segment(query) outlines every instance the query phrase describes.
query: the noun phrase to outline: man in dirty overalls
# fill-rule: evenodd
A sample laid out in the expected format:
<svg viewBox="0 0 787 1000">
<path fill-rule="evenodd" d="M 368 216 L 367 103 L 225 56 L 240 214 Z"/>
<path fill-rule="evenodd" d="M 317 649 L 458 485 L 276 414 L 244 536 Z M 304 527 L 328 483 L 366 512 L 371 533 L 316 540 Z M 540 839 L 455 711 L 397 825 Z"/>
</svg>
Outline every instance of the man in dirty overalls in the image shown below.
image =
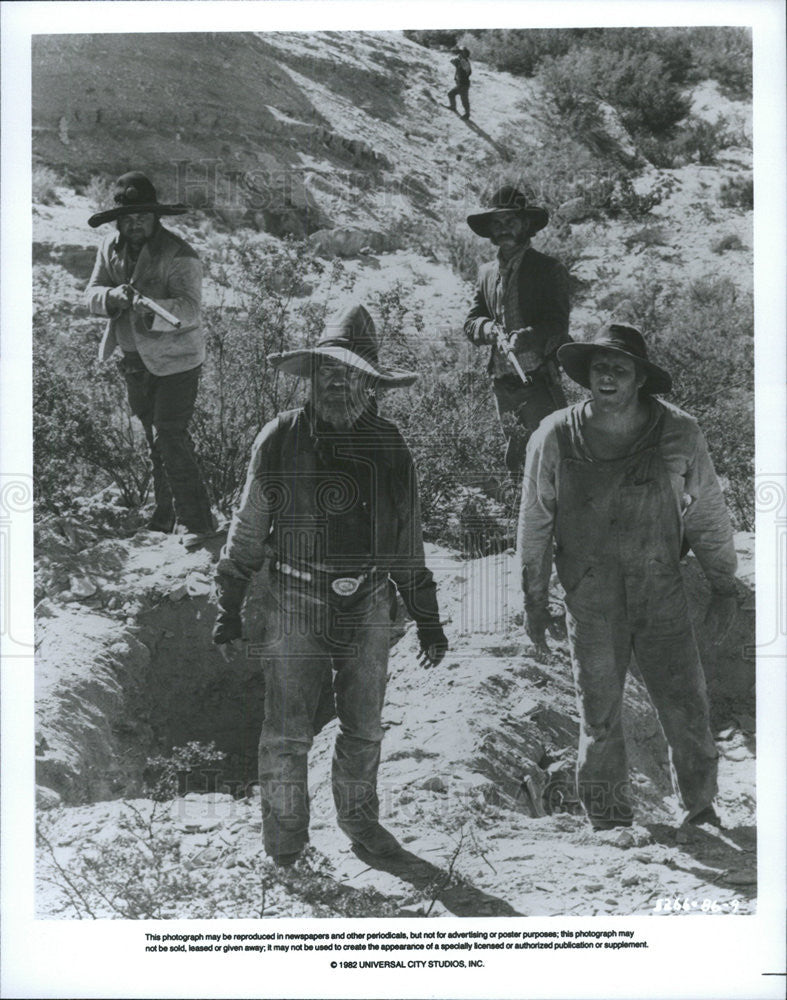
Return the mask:
<svg viewBox="0 0 787 1000">
<path fill-rule="evenodd" d="M 512 185 L 503 185 L 491 198 L 486 209 L 467 217 L 468 224 L 475 233 L 488 239 L 499 248 L 496 259 L 481 266 L 474 300 L 464 325 L 465 336 L 475 345 L 491 346 L 487 370 L 491 374 L 499 421 L 506 440 L 505 466 L 512 473 L 518 475 L 522 470 L 528 439 L 545 416 L 566 405 L 555 360 L 557 348 L 568 341 L 569 310 L 568 272 L 556 259 L 532 249 L 530 238 L 548 224 L 548 212 L 543 208 L 528 204 L 526 196 Z M 516 356 L 517 365 L 512 364 L 511 351 Z"/>
<path fill-rule="evenodd" d="M 282 413 L 263 428 L 254 445 L 245 488 L 217 567 L 218 615 L 213 638 L 217 644 L 233 643 L 242 636 L 241 605 L 251 576 L 267 562 L 266 633 L 262 649 L 265 683 L 265 714 L 258 748 L 265 850 L 278 865 L 293 864 L 308 842 L 309 812 L 307 757 L 314 735 L 335 712 L 340 722 L 332 765 L 332 787 L 339 825 L 359 852 L 382 857 L 400 850 L 395 837 L 380 825 L 377 780 L 382 735 L 381 716 L 386 686 L 390 628 L 396 589 L 416 624 L 423 666 L 439 664 L 448 646 L 440 623 L 434 579 L 425 565 L 417 483 L 411 454 L 395 426 L 377 414 L 376 390 L 412 384 L 416 375 L 380 366 L 372 318 L 362 306 L 355 306 L 330 325 L 316 347 L 270 356 L 274 367 L 289 374 L 311 378 L 311 401 L 302 408 Z"/>
<path fill-rule="evenodd" d="M 518 539 L 528 636 L 542 650 L 549 625 L 548 592 L 554 539 L 556 569 L 565 593 L 566 617 L 581 724 L 577 774 L 579 796 L 594 829 L 632 825 L 633 811 L 621 717 L 625 676 L 632 651 L 667 739 L 674 786 L 684 808 L 683 824 L 721 824 L 713 804 L 717 789 L 717 753 L 710 727 L 706 687 L 679 567 L 682 554 L 692 548 L 711 586 L 711 595 L 705 622 L 708 632 L 722 642 L 736 616 L 736 561 L 731 524 L 703 435 L 694 418 L 654 395 L 671 390 L 671 376 L 649 360 L 642 334 L 632 326 L 612 325 L 599 331 L 592 342 L 564 345 L 557 356 L 568 377 L 591 391 L 590 399 L 547 417 L 529 443 L 524 477 Z"/>
</svg>

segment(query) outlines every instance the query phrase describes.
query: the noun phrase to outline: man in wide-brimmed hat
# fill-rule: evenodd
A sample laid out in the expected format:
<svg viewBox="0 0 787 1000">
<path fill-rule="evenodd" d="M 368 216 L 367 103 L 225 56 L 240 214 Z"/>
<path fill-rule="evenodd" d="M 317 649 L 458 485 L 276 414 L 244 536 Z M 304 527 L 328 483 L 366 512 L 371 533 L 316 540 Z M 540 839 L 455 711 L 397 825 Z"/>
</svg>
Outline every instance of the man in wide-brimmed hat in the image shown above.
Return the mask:
<svg viewBox="0 0 787 1000">
<path fill-rule="evenodd" d="M 590 398 L 545 419 L 530 441 L 524 475 L 518 539 L 528 634 L 537 647 L 545 648 L 545 633 L 552 620 L 547 604 L 554 542 L 557 573 L 565 592 L 566 617 L 581 723 L 577 776 L 579 796 L 594 829 L 631 825 L 633 809 L 621 715 L 625 676 L 632 651 L 668 742 L 675 788 L 684 808 L 683 824 L 720 823 L 715 809 L 717 754 L 710 726 L 706 687 L 678 563 L 690 546 L 709 581 L 712 592 L 705 619 L 709 633 L 722 642 L 736 615 L 736 561 L 731 524 L 701 429 L 690 415 L 657 397 L 671 389 L 671 375 L 650 360 L 640 331 L 627 325 L 613 324 L 598 331 L 592 341 L 561 346 L 557 356 L 569 378 L 590 390 Z"/>
<path fill-rule="evenodd" d="M 363 306 L 355 305 L 338 317 L 314 347 L 270 356 L 271 363 L 282 372 L 311 380 L 311 399 L 304 407 L 281 413 L 263 428 L 254 444 L 245 487 L 217 567 L 218 614 L 213 641 L 226 647 L 242 637 L 241 607 L 251 577 L 266 564 L 267 587 L 263 611 L 267 631 L 262 647 L 265 683 L 265 715 L 258 749 L 265 851 L 281 866 L 294 863 L 308 842 L 309 814 L 307 759 L 313 736 L 334 712 L 340 721 L 331 771 L 338 822 L 358 853 L 381 857 L 400 849 L 395 837 L 380 825 L 377 785 L 394 584 L 416 625 L 423 665 L 438 664 L 448 647 L 440 622 L 434 580 L 425 565 L 417 482 L 411 454 L 396 427 L 377 413 L 376 390 L 410 385 L 417 376 L 380 365 L 372 318 Z"/>
<path fill-rule="evenodd" d="M 469 120 L 470 116 L 469 90 L 472 71 L 469 48 L 463 47 L 455 47 L 452 51 L 454 57 L 451 61 L 455 71 L 455 85 L 448 93 L 449 107 L 452 111 L 456 111 L 456 101 L 457 95 L 462 102 L 463 112 L 461 116 L 464 120 Z"/>
<path fill-rule="evenodd" d="M 205 355 L 205 340 L 201 325 L 201 265 L 197 255 L 185 240 L 161 225 L 160 217 L 186 213 L 187 205 L 159 203 L 154 185 L 145 174 L 132 170 L 116 180 L 113 206 L 88 218 L 91 228 L 115 221 L 117 227 L 101 243 L 85 296 L 92 314 L 109 317 L 99 351 L 100 360 L 107 360 L 118 348 L 123 354 L 117 363 L 125 379 L 131 411 L 142 423 L 150 449 L 154 478 L 155 510 L 148 528 L 171 533 L 177 521 L 185 527 L 191 545 L 213 532 L 216 523 L 188 429 L 196 399 L 201 368 Z M 142 305 L 140 295 L 149 301 Z"/>
<path fill-rule="evenodd" d="M 555 360 L 557 349 L 569 340 L 569 299 L 567 270 L 554 258 L 536 251 L 530 244 L 531 237 L 548 224 L 548 211 L 530 203 L 522 192 L 507 183 L 493 194 L 485 209 L 467 217 L 468 226 L 478 235 L 490 240 L 498 249 L 497 258 L 480 268 L 474 301 L 464 324 L 465 335 L 473 344 L 491 346 L 487 370 L 491 374 L 499 420 L 506 439 L 505 466 L 513 473 L 521 472 L 528 439 L 544 416 L 566 405 Z"/>
</svg>

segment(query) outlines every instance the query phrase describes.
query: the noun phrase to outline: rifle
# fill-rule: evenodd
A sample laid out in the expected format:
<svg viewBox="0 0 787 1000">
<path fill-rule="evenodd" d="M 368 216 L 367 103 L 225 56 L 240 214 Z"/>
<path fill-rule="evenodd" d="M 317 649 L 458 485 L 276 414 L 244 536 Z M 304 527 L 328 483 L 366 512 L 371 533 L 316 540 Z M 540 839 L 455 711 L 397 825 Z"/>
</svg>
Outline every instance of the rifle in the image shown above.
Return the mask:
<svg viewBox="0 0 787 1000">
<path fill-rule="evenodd" d="M 141 306 L 159 317 L 169 324 L 175 329 L 179 329 L 182 325 L 180 319 L 153 300 L 139 292 L 133 285 L 129 285 L 132 292 L 131 302 L 133 306 Z"/>
</svg>

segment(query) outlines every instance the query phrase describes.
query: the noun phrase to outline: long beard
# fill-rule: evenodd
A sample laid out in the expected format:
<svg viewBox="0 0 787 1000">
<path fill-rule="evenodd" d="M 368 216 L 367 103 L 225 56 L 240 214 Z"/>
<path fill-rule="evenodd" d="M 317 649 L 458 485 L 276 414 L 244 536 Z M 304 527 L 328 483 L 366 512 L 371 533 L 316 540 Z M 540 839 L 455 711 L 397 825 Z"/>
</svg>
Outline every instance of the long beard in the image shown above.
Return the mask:
<svg viewBox="0 0 787 1000">
<path fill-rule="evenodd" d="M 349 431 L 369 408 L 375 404 L 374 396 L 365 395 L 357 397 L 339 396 L 331 398 L 319 397 L 314 398 L 314 410 L 319 419 L 338 431 Z"/>
</svg>

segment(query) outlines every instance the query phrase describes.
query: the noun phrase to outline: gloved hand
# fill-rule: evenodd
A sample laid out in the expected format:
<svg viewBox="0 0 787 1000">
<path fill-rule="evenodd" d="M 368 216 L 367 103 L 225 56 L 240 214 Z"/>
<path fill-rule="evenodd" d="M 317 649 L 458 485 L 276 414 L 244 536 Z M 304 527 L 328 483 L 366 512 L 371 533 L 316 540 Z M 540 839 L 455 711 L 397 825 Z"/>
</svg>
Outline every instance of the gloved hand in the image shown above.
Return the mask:
<svg viewBox="0 0 787 1000">
<path fill-rule="evenodd" d="M 213 644 L 220 645 L 231 643 L 235 640 L 240 639 L 242 635 L 242 621 L 240 616 L 229 615 L 223 612 L 219 612 L 213 628 L 212 637 Z"/>
<path fill-rule="evenodd" d="M 527 634 L 539 652 L 548 652 L 549 648 L 546 639 L 546 630 L 552 627 L 553 621 L 547 605 L 538 605 L 525 610 L 525 628 Z"/>
<path fill-rule="evenodd" d="M 448 640 L 441 625 L 417 625 L 417 633 L 421 649 L 418 655 L 418 662 L 423 667 L 437 666 L 442 661 L 448 648 Z"/>
<path fill-rule="evenodd" d="M 704 628 L 714 645 L 719 645 L 726 639 L 734 625 L 737 617 L 737 598 L 735 594 L 728 594 L 712 592 L 704 620 Z"/>
<path fill-rule="evenodd" d="M 248 584 L 245 580 L 222 573 L 218 573 L 214 581 L 214 594 L 218 608 L 217 616 L 212 635 L 213 643 L 219 646 L 223 646 L 241 638 L 242 630 L 241 608 Z"/>
</svg>

